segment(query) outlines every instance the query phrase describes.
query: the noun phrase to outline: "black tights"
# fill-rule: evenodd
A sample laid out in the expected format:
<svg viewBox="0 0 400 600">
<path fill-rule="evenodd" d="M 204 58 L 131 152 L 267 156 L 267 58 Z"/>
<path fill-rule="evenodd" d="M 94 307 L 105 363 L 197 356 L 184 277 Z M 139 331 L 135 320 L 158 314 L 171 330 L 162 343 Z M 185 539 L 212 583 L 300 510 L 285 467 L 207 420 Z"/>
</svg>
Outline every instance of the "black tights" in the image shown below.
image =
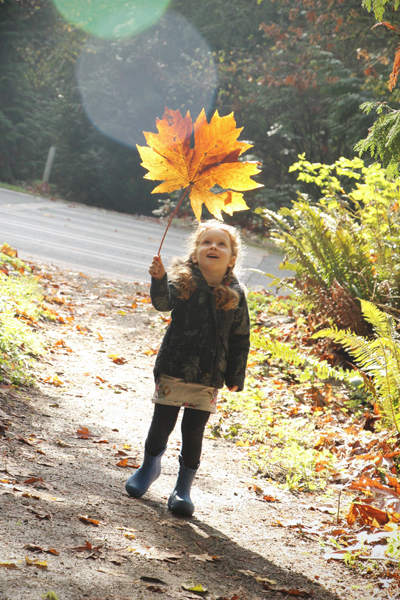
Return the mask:
<svg viewBox="0 0 400 600">
<path fill-rule="evenodd" d="M 185 466 L 192 469 L 196 469 L 199 463 L 202 447 L 202 441 L 205 427 L 211 412 L 185 407 L 181 425 L 182 441 L 181 453 Z M 157 456 L 163 451 L 167 444 L 169 436 L 174 429 L 178 416 L 180 408 L 175 406 L 159 404 L 155 404 L 153 417 L 145 444 L 145 448 L 148 454 L 152 456 Z"/>
</svg>

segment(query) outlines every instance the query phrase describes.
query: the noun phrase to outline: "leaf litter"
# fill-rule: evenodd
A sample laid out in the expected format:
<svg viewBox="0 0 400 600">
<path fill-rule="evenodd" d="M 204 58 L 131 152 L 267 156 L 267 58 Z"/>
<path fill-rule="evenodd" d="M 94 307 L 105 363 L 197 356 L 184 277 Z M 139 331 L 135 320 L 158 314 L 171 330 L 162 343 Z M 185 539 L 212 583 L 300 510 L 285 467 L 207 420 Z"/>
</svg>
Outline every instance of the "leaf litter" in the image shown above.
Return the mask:
<svg viewBox="0 0 400 600">
<path fill-rule="evenodd" d="M 310 402 L 311 411 L 306 411 L 307 405 L 297 400 L 295 404 L 284 395 L 288 387 L 287 382 L 279 377 L 282 372 L 278 368 L 269 379 L 268 385 L 272 378 L 275 394 L 281 402 L 279 409 L 279 416 L 296 420 L 300 417 L 312 417 L 318 425 L 315 436 L 314 446 L 318 449 L 327 449 L 333 452 L 337 458 L 334 464 L 328 462 L 327 466 L 323 466 L 324 458 L 315 463 L 317 473 L 327 475 L 328 486 L 332 485 L 343 491 L 339 507 L 336 498 L 333 502 L 321 501 L 318 494 L 305 493 L 306 503 L 300 496 L 296 496 L 296 503 L 301 510 L 299 518 L 290 518 L 291 510 L 287 495 L 270 476 L 268 483 L 263 479 L 251 484 L 252 490 L 248 489 L 248 485 L 243 486 L 244 493 L 252 493 L 259 506 L 271 511 L 267 514 L 270 521 L 270 531 L 274 532 L 274 526 L 279 530 L 286 531 L 301 543 L 303 540 L 318 541 L 325 543 L 325 560 L 344 562 L 343 558 L 336 556 L 329 558 L 328 554 L 343 553 L 339 556 L 361 557 L 361 561 L 366 561 L 369 553 L 374 554 L 387 549 L 389 537 L 398 531 L 397 516 L 399 496 L 398 492 L 399 488 L 396 467 L 397 450 L 390 438 L 379 432 L 363 429 L 367 421 L 365 416 L 355 418 L 352 414 L 345 414 L 342 410 L 345 406 L 343 396 L 323 387 L 316 393 L 304 386 L 295 386 L 297 395 Z M 140 549 L 142 553 L 129 552 L 123 544 L 128 539 L 120 531 L 120 546 L 114 541 L 112 548 L 108 542 L 100 541 L 82 546 L 75 546 L 77 552 L 71 550 L 71 554 L 95 557 L 103 556 L 112 562 L 115 558 L 115 551 L 120 554 L 129 554 L 135 560 L 147 560 L 148 564 L 167 561 L 172 565 L 182 564 L 198 565 L 205 568 L 209 565 L 214 570 L 216 557 L 227 554 L 228 546 L 223 553 L 219 546 L 213 548 L 208 546 L 195 555 L 188 549 L 181 549 L 182 539 L 180 535 L 171 551 L 165 548 L 159 549 L 154 545 L 154 534 L 147 528 L 147 534 L 151 539 L 146 539 L 139 527 L 135 534 L 138 544 L 135 550 Z M 67 352 L 53 355 L 52 361 L 69 361 L 81 348 L 74 346 L 68 335 L 81 335 L 94 351 L 97 344 L 108 344 L 104 357 L 108 354 L 127 357 L 132 361 L 131 356 L 122 345 L 118 350 L 115 344 L 112 349 L 105 331 L 101 330 L 103 341 L 97 336 L 83 329 L 91 330 L 97 326 L 93 323 L 88 327 L 82 322 L 82 330 L 87 332 L 83 335 L 66 319 L 72 312 L 63 304 L 59 304 L 58 315 L 55 319 L 53 328 L 63 328 L 62 336 L 58 334 L 57 340 L 62 339 L 68 347 L 74 347 L 74 353 Z M 75 446 L 76 442 L 67 444 L 54 434 L 50 438 L 46 452 L 50 453 L 54 451 L 72 453 L 78 458 L 77 453 L 89 449 L 88 441 L 105 441 L 97 444 L 96 452 L 100 453 L 106 465 L 108 460 L 107 447 L 114 443 L 114 450 L 118 453 L 115 447 L 117 440 L 111 436 L 111 432 L 121 428 L 120 424 L 112 425 L 100 435 L 94 435 L 91 431 L 91 421 L 84 422 L 81 415 L 77 421 L 83 425 L 71 429 L 77 432 L 73 437 L 84 445 Z M 71 374 L 63 363 L 61 368 L 56 366 L 56 362 L 48 365 L 49 372 L 43 378 L 56 376 L 54 372 L 60 370 L 57 374 L 66 385 L 65 391 L 53 386 L 54 390 L 50 392 L 58 405 L 62 406 L 70 390 L 81 385 L 92 386 L 99 391 L 94 382 L 105 383 L 99 379 L 113 381 L 112 369 L 118 370 L 119 366 L 113 367 L 113 362 L 108 359 L 111 369 L 107 371 L 108 366 L 102 370 L 97 369 L 93 371 L 93 383 L 78 383 L 78 379 Z M 256 575 L 251 577 L 261 594 L 264 586 L 270 586 L 269 592 L 274 593 L 279 591 L 289 596 L 307 597 L 312 591 L 304 585 L 288 585 L 283 577 L 270 577 L 257 569 Z M 10 492 L 17 498 L 24 497 L 28 500 L 48 502 L 60 501 L 64 503 L 73 492 L 73 489 L 64 489 L 63 498 L 57 498 L 37 492 L 33 493 L 21 487 L 21 483 L 9 479 L 4 483 L 0 483 L 1 488 Z M 384 567 L 377 576 L 373 575 L 371 580 L 384 589 L 390 589 L 392 582 L 396 582 L 396 569 L 390 566 L 389 559 L 386 555 L 386 561 L 381 561 Z M 138 514 L 147 506 L 146 501 L 135 502 L 123 500 L 118 500 L 115 505 L 116 512 L 115 517 L 118 521 L 118 512 L 124 503 L 134 511 L 136 523 Z M 27 442 L 25 452 L 35 452 L 38 439 L 30 437 L 32 431 L 22 429 L 17 420 L 18 435 Z M 47 478 L 51 484 L 58 479 L 53 476 L 49 478 L 36 470 L 30 471 L 30 477 L 25 476 L 25 480 L 33 479 L 27 486 L 45 483 Z M 202 543 L 227 544 L 228 538 L 210 530 L 206 535 L 201 537 Z M 4 560 L 0 565 L 5 569 L 22 569 L 29 566 L 22 554 L 19 560 Z M 236 437 L 237 444 L 236 451 L 240 453 L 247 452 L 255 447 L 252 441 Z M 105 523 L 106 530 L 110 515 L 103 514 L 101 518 L 91 519 L 91 513 L 87 510 L 88 524 L 96 526 L 89 520 Z M 304 511 L 313 511 L 321 514 L 321 520 L 310 521 Z M 122 572 L 99 569 L 99 573 L 122 578 Z M 54 544 L 41 544 L 36 546 L 51 555 Z M 80 503 L 85 500 L 87 486 L 84 482 L 79 492 Z M 181 531 L 182 523 L 172 523 L 168 530 L 172 532 Z M 236 596 L 233 590 L 218 597 L 231 599 Z M 157 337 L 148 342 L 149 349 L 156 347 Z M 151 312 L 151 305 L 143 301 L 140 306 Z M 204 579 L 198 579 L 203 587 L 210 587 L 209 583 Z M 48 515 L 45 510 L 37 510 L 31 514 Z M 86 458 L 85 467 L 90 474 L 91 463 Z M 75 521 L 85 512 L 76 510 Z M 267 381 L 260 379 L 263 387 L 268 390 Z M 204 517 L 201 513 L 201 504 L 199 510 L 200 523 Z M 107 286 L 109 294 L 113 294 L 112 286 Z M 95 515 L 102 514 L 101 509 L 96 509 Z M 125 450 L 130 451 L 132 447 L 127 443 Z M 192 535 L 200 535 L 194 527 Z M 296 327 L 289 333 L 296 336 Z M 354 522 L 350 525 L 347 520 L 355 518 Z M 70 517 L 69 526 L 75 527 Z M 274 364 L 272 360 L 269 368 L 274 369 Z M 74 310 L 72 300 L 69 309 Z M 351 576 L 357 582 L 357 574 Z M 230 422 L 228 417 L 224 417 L 226 423 Z M 122 439 L 117 444 L 122 448 Z M 150 512 L 145 518 L 145 523 L 149 518 Z M 96 424 L 96 431 L 102 430 Z M 90 280 L 86 281 L 89 285 L 93 285 Z M 221 413 L 225 408 L 222 402 Z M 7 406 L 6 414 L 11 412 Z M 223 437 L 227 434 L 221 429 Z M 104 315 L 110 309 L 104 309 Z M 224 563 L 230 558 L 223 558 Z M 125 456 L 118 455 L 122 458 L 130 458 Z M 319 573 L 324 574 L 321 567 Z M 86 372 L 90 369 L 85 365 Z M 57 545 L 58 551 L 63 550 Z M 253 597 L 258 593 L 254 590 Z M 255 369 L 259 368 L 257 363 Z"/>
</svg>

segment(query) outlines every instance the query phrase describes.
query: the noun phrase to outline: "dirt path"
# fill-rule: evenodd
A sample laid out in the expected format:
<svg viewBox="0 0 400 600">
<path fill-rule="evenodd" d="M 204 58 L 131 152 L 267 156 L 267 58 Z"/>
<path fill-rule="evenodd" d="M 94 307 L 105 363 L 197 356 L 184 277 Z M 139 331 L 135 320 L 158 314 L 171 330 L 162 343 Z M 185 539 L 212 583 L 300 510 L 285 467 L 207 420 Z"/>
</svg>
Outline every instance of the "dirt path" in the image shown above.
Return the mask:
<svg viewBox="0 0 400 600">
<path fill-rule="evenodd" d="M 369 589 L 365 581 L 339 563 L 328 563 L 323 559 L 324 550 L 310 537 L 278 525 L 284 520 L 300 518 L 305 522 L 322 524 L 327 515 L 305 510 L 304 504 L 312 502 L 307 495 L 297 496 L 262 481 L 260 485 L 281 501 L 273 504 L 260 501 L 253 489 L 254 479 L 241 448 L 226 440 L 205 439 L 202 462 L 192 495 L 197 511 L 192 519 L 175 518 L 167 509 L 167 498 L 175 483 L 180 442 L 178 426 L 164 455 L 162 475 L 142 500 L 129 499 L 123 485 L 133 468 L 116 465 L 127 458 L 130 465 L 140 465 L 144 441 L 152 412 L 153 358 L 166 323 L 148 302 L 148 287 L 83 277 L 79 274 L 43 267 L 42 272 L 58 321 L 42 330 L 53 350 L 36 369 L 41 380 L 35 389 L 0 391 L 0 417 L 8 426 L 0 440 L 2 456 L 0 479 L 1 536 L 0 545 L 0 598 L 4 600 L 55 598 L 47 593 L 54 590 L 58 600 L 109 599 L 199 598 L 181 585 L 188 580 L 207 588 L 209 600 L 251 600 L 311 597 L 318 600 L 387 598 L 383 590 Z M 83 427 L 90 431 L 86 440 L 76 433 Z"/>
</svg>

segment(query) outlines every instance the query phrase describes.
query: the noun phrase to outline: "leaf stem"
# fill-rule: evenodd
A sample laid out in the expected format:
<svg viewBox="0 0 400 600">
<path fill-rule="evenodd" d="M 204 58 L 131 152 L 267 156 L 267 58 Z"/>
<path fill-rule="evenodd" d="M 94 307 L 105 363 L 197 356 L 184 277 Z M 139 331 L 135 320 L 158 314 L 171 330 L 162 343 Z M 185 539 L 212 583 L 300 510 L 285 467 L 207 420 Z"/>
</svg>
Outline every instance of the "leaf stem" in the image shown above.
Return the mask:
<svg viewBox="0 0 400 600">
<path fill-rule="evenodd" d="M 158 256 L 160 256 L 161 249 L 168 230 L 172 221 L 172 220 L 176 213 L 179 207 L 189 191 L 191 187 L 191 185 L 189 185 L 186 189 L 181 199 L 180 200 L 171 216 L 163 236 L 158 252 Z"/>
</svg>

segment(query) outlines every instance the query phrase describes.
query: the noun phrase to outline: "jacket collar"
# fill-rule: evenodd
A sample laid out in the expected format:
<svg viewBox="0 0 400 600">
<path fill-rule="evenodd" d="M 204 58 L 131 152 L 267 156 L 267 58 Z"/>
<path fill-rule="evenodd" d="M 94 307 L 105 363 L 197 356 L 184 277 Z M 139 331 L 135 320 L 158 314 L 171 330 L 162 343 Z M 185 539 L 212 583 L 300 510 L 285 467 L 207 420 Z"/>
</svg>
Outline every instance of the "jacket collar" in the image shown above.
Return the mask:
<svg viewBox="0 0 400 600">
<path fill-rule="evenodd" d="M 192 266 L 193 274 L 196 284 L 198 287 L 200 289 L 209 291 L 211 294 L 211 290 L 200 269 L 196 266 Z M 232 283 L 231 281 L 230 287 L 235 287 L 240 286 L 239 282 L 236 277 L 234 277 Z"/>
</svg>

